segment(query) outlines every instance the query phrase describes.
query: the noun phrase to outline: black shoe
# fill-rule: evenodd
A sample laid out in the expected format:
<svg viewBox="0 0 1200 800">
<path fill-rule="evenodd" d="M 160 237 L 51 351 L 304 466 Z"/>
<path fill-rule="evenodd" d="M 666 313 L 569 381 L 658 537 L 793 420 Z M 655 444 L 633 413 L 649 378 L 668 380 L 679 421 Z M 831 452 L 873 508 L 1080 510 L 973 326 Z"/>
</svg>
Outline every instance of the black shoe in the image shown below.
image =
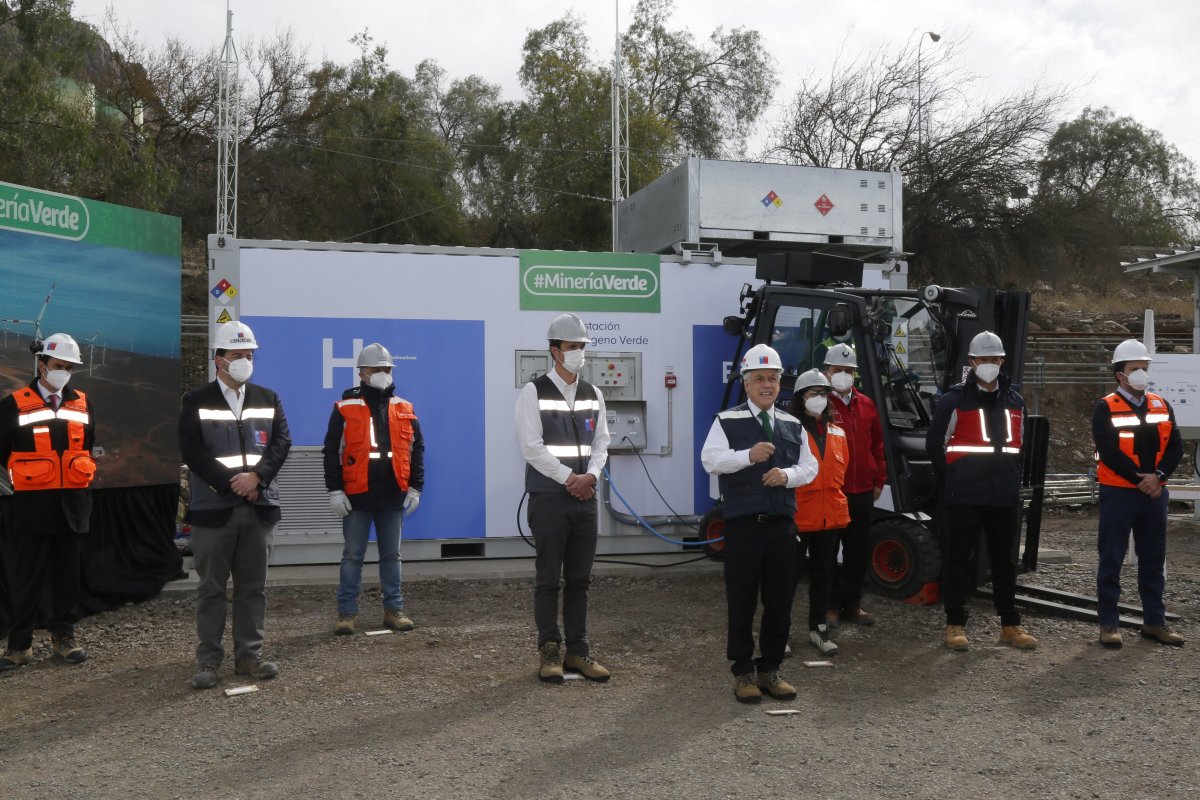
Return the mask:
<svg viewBox="0 0 1200 800">
<path fill-rule="evenodd" d="M 215 665 L 208 664 L 200 666 L 198 670 L 190 681 L 191 687 L 198 690 L 211 688 L 217 685 L 218 679 L 217 672 L 219 668 Z"/>
<path fill-rule="evenodd" d="M 258 659 L 235 662 L 235 673 L 241 675 L 246 675 L 256 679 L 266 680 L 276 677 L 279 673 L 278 665 L 273 662 Z"/>
</svg>

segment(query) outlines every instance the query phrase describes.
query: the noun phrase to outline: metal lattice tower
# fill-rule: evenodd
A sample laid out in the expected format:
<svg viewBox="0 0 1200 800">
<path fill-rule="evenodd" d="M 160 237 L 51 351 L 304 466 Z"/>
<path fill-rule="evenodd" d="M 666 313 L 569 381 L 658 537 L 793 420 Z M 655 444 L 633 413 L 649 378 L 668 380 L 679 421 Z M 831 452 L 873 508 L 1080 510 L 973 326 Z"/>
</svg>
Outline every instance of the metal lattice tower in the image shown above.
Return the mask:
<svg viewBox="0 0 1200 800">
<path fill-rule="evenodd" d="M 624 72 L 619 19 L 619 0 L 614 3 L 616 25 L 611 94 L 611 112 L 612 200 L 612 251 L 616 252 L 618 248 L 619 229 L 618 204 L 629 195 L 630 181 L 629 144 L 628 83 Z"/>
<path fill-rule="evenodd" d="M 239 100 L 238 82 L 239 62 L 233 35 L 232 19 L 233 15 L 227 4 L 227 27 L 219 74 L 217 136 L 217 179 L 216 234 L 236 237 L 237 215 Z"/>
</svg>

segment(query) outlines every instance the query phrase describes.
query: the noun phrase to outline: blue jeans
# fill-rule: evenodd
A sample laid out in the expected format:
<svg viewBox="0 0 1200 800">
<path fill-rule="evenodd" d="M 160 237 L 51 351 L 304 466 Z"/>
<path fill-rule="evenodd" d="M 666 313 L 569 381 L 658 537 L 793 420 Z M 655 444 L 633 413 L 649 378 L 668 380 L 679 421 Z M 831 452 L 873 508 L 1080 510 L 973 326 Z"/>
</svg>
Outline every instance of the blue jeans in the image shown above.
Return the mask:
<svg viewBox="0 0 1200 800">
<path fill-rule="evenodd" d="M 345 544 L 341 561 L 339 586 L 337 594 L 338 615 L 357 615 L 364 556 L 368 545 L 372 524 L 375 528 L 379 555 L 379 572 L 385 610 L 402 611 L 400 540 L 403 510 L 358 511 L 353 509 L 343 520 L 343 533 Z"/>
<path fill-rule="evenodd" d="M 1127 552 L 1129 535 L 1132 530 L 1137 559 L 1137 582 L 1145 624 L 1162 625 L 1166 616 L 1163 598 L 1168 493 L 1165 489 L 1159 498 L 1153 499 L 1136 489 L 1100 485 L 1099 490 L 1099 519 L 1098 542 L 1099 563 L 1097 575 L 1098 621 L 1101 626 L 1115 627 L 1119 624 L 1120 571 Z"/>
</svg>

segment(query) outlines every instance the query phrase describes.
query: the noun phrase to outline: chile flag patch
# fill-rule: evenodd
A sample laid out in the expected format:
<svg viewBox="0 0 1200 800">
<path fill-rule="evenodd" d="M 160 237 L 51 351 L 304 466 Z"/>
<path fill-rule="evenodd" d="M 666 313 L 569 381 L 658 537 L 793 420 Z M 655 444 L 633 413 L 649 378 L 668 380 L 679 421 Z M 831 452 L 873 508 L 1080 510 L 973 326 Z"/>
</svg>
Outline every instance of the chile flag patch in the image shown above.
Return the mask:
<svg viewBox="0 0 1200 800">
<path fill-rule="evenodd" d="M 593 418 L 589 418 L 585 420 L 585 430 L 589 432 L 594 432 L 595 426 L 595 422 Z"/>
<path fill-rule="evenodd" d="M 263 446 L 267 446 L 268 440 L 267 431 L 263 430 L 255 430 L 255 438 L 256 444 Z"/>
</svg>

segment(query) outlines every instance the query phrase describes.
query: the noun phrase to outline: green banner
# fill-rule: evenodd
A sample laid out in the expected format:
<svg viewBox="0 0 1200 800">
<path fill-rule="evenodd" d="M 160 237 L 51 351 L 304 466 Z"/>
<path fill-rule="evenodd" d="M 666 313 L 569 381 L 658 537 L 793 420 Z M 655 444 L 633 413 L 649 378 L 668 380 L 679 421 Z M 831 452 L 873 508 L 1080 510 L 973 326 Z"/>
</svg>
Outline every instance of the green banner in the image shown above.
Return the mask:
<svg viewBox="0 0 1200 800">
<path fill-rule="evenodd" d="M 525 310 L 629 312 L 659 313 L 661 306 L 661 287 L 658 256 L 653 254 L 571 252 L 554 251 L 520 251 L 520 309 Z"/>
<path fill-rule="evenodd" d="M 93 244 L 179 257 L 181 252 L 181 222 L 179 218 L 22 186 L 0 182 L 0 228 L 72 241 L 83 241 Z"/>
</svg>

